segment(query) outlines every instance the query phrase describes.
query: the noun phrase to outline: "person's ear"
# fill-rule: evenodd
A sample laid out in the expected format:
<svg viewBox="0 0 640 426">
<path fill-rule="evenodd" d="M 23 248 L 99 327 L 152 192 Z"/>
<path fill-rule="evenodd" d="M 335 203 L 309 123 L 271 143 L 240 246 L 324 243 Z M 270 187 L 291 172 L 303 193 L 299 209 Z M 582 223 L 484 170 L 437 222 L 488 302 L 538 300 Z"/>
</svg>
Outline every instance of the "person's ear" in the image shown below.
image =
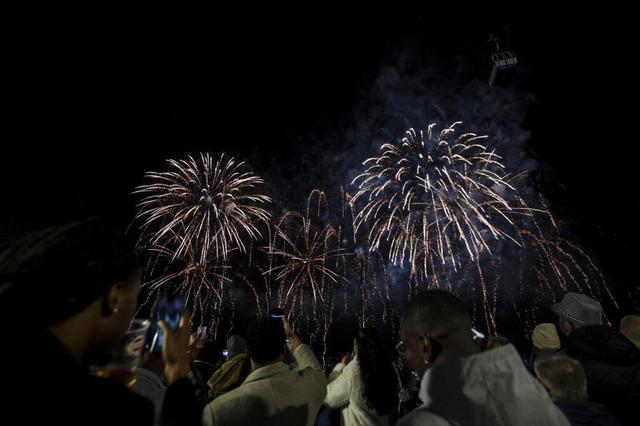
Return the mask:
<svg viewBox="0 0 640 426">
<path fill-rule="evenodd" d="M 573 322 L 567 319 L 564 319 L 563 325 L 566 331 L 567 331 L 570 333 L 571 333 L 577 329 L 575 328 L 577 328 Z"/>
<path fill-rule="evenodd" d="M 433 347 L 430 339 L 427 336 L 421 335 L 418 338 L 418 348 L 424 363 L 426 366 L 430 366 L 432 362 Z"/>
<path fill-rule="evenodd" d="M 123 303 L 124 297 L 125 287 L 125 283 L 121 281 L 122 282 L 117 282 L 112 285 L 109 290 L 104 297 L 102 307 L 102 315 L 105 317 L 109 317 L 115 314 L 120 310 Z"/>
</svg>

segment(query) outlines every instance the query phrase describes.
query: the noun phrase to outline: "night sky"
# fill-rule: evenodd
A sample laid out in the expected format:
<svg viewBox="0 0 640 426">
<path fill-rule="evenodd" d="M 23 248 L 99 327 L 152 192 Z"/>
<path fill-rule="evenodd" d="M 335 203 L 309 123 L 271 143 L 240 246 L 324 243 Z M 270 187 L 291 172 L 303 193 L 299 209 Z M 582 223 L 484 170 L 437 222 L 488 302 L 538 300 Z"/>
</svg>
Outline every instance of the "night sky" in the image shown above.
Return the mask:
<svg viewBox="0 0 640 426">
<path fill-rule="evenodd" d="M 362 160 L 373 155 L 384 137 L 401 136 L 406 126 L 425 127 L 430 121 L 449 122 L 461 120 L 500 140 L 511 161 L 532 170 L 531 185 L 549 200 L 551 209 L 571 236 L 591 253 L 622 300 L 625 313 L 638 306 L 636 247 L 638 201 L 636 137 L 637 66 L 630 49 L 630 30 L 601 31 L 588 25 L 530 24 L 451 24 L 434 27 L 429 17 L 405 17 L 401 19 L 332 22 L 244 22 L 231 30 L 209 28 L 199 25 L 127 32 L 115 27 L 99 36 L 64 30 L 65 36 L 27 34 L 10 52 L 15 59 L 5 63 L 11 77 L 4 80 L 8 103 L 1 172 L 3 199 L 0 232 L 4 240 L 22 231 L 92 215 L 107 216 L 124 226 L 132 220 L 136 200 L 129 194 L 147 171 L 164 169 L 164 159 L 202 151 L 229 153 L 247 160 L 256 172 L 264 177 L 278 209 L 300 207 L 308 191 L 318 186 L 332 193 L 347 184 Z M 517 54 L 520 62 L 510 82 L 493 90 L 487 86 L 493 45 L 486 41 L 490 33 L 498 33 L 504 46 Z M 512 134 L 518 142 L 506 144 Z"/>
</svg>

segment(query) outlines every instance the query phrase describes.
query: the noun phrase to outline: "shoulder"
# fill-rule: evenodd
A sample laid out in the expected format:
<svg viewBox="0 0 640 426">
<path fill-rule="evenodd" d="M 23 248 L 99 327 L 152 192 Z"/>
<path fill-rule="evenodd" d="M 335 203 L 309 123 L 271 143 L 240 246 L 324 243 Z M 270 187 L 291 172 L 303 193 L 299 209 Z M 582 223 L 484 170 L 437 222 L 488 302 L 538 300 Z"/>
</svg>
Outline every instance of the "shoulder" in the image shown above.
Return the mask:
<svg viewBox="0 0 640 426">
<path fill-rule="evenodd" d="M 211 418 L 220 421 L 221 418 L 225 418 L 225 413 L 236 411 L 234 408 L 246 393 L 246 389 L 242 389 L 242 387 L 247 385 L 242 385 L 242 386 L 219 396 L 205 406 L 203 413 L 203 419 Z M 204 423 L 207 424 L 206 420 Z"/>
<path fill-rule="evenodd" d="M 298 380 L 301 378 L 304 380 L 316 380 L 321 379 L 321 382 L 326 385 L 324 372 L 322 370 L 314 368 L 310 366 L 306 366 L 306 367 L 295 370 L 289 370 L 289 374 L 280 376 L 283 380 Z"/>
<path fill-rule="evenodd" d="M 240 399 L 245 396 L 252 395 L 254 388 L 254 383 L 249 383 L 247 384 L 243 384 L 237 388 L 221 395 L 217 397 L 207 405 L 207 407 L 214 410 L 231 405 L 236 401 Z"/>
<path fill-rule="evenodd" d="M 414 426 L 426 424 L 433 426 L 449 426 L 451 425 L 448 421 L 441 417 L 435 414 L 430 411 L 426 407 L 422 406 L 415 409 L 406 415 L 399 421 L 398 426 Z"/>
</svg>

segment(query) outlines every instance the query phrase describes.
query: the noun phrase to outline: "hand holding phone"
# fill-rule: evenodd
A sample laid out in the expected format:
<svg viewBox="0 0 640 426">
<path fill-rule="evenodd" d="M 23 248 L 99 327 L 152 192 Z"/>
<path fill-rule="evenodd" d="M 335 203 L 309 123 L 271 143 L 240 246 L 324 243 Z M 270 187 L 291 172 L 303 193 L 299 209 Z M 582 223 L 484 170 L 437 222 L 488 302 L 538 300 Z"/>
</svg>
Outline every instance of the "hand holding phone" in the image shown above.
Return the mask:
<svg viewBox="0 0 640 426">
<path fill-rule="evenodd" d="M 180 318 L 178 326 L 175 330 L 171 329 L 169 323 L 164 321 L 159 322 L 160 328 L 163 332 L 165 339 L 162 351 L 163 357 L 165 364 L 165 375 L 169 384 L 187 375 L 190 368 L 191 356 L 189 350 L 190 326 L 191 316 L 189 312 L 185 312 Z"/>
<path fill-rule="evenodd" d="M 162 329 L 159 325 L 160 322 L 164 322 L 170 330 L 174 331 L 178 329 L 184 309 L 184 298 L 180 295 L 167 296 L 166 294 L 162 294 L 159 299 L 153 317 L 153 321 L 150 328 L 145 346 L 147 351 L 152 352 L 161 352 L 164 344 L 164 334 Z"/>
</svg>

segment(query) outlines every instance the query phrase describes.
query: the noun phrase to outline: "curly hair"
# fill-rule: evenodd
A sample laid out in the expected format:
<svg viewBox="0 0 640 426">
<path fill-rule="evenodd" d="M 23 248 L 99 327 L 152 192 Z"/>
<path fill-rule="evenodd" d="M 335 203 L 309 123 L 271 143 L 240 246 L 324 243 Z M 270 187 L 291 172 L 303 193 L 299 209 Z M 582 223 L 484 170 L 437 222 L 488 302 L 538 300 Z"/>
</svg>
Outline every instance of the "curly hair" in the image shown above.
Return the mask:
<svg viewBox="0 0 640 426">
<path fill-rule="evenodd" d="M 358 347 L 358 358 L 360 366 L 362 380 L 364 384 L 364 397 L 369 407 L 376 410 L 379 416 L 391 414 L 398 408 L 399 400 L 400 385 L 398 376 L 387 348 L 379 338 L 374 329 L 365 328 L 360 330 L 356 339 Z"/>
</svg>

